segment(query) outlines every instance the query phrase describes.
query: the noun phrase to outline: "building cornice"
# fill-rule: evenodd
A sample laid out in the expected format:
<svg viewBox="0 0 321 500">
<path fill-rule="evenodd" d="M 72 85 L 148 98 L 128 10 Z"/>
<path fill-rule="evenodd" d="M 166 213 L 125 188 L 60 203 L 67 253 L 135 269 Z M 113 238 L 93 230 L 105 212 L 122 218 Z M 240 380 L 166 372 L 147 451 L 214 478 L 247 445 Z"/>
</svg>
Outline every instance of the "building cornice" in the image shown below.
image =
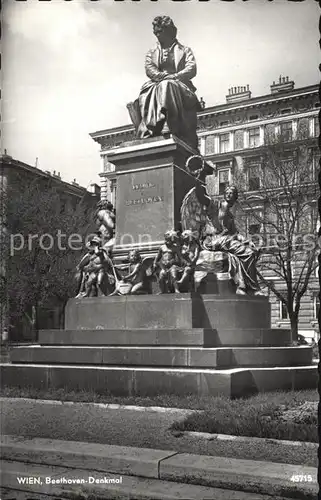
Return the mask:
<svg viewBox="0 0 321 500">
<path fill-rule="evenodd" d="M 271 118 L 266 118 L 262 117 L 258 119 L 249 121 L 245 123 L 239 124 L 232 124 L 221 127 L 217 127 L 209 130 L 201 130 L 197 133 L 199 137 L 205 137 L 214 133 L 222 133 L 239 130 L 246 130 L 246 129 L 258 127 L 270 124 L 279 123 L 295 120 L 302 118 L 307 118 L 319 115 L 319 109 L 302 112 L 295 112 L 290 114 L 282 115 L 278 115 Z"/>
<path fill-rule="evenodd" d="M 237 111 L 253 107 L 264 105 L 272 104 L 278 102 L 287 101 L 298 98 L 315 94 L 318 95 L 319 89 L 319 85 L 317 84 L 293 90 L 281 92 L 276 94 L 269 94 L 249 99 L 244 100 L 237 103 L 226 103 L 206 108 L 198 113 L 198 117 L 200 118 L 214 114 L 221 114 L 226 112 Z"/>
<path fill-rule="evenodd" d="M 69 182 L 65 181 L 58 176 L 45 171 L 15 159 L 8 155 L 4 155 L 0 157 L 0 168 L 5 168 L 9 169 L 11 168 L 21 170 L 30 173 L 31 175 L 40 177 L 44 179 L 49 179 L 56 183 L 66 192 L 75 196 L 83 197 L 86 193 L 91 194 L 86 188 Z"/>
<path fill-rule="evenodd" d="M 263 106 L 267 106 L 276 103 L 286 102 L 313 95 L 318 95 L 320 85 L 316 84 L 288 91 L 284 91 L 274 94 L 268 94 L 248 99 L 234 103 L 225 103 L 209 107 L 206 108 L 198 113 L 198 120 L 201 125 L 203 120 L 224 114 L 230 113 Z M 133 134 L 135 130 L 132 124 L 127 124 L 129 125 L 119 126 L 94 132 L 89 134 L 92 139 L 99 143 L 101 138 L 114 138 L 119 137 L 121 139 L 126 135 Z M 240 126 L 240 128 L 244 127 L 244 124 Z"/>
<path fill-rule="evenodd" d="M 222 153 L 215 153 L 203 154 L 205 159 L 217 162 L 224 161 L 230 161 L 239 156 L 256 157 L 264 154 L 272 147 L 276 147 L 281 146 L 277 143 L 273 143 L 269 144 L 263 144 L 259 146 L 250 148 L 236 149 Z M 283 143 L 283 147 L 287 150 L 291 151 L 301 146 L 316 147 L 318 146 L 318 138 L 314 137 L 308 137 L 310 138 L 300 139 Z"/>
</svg>

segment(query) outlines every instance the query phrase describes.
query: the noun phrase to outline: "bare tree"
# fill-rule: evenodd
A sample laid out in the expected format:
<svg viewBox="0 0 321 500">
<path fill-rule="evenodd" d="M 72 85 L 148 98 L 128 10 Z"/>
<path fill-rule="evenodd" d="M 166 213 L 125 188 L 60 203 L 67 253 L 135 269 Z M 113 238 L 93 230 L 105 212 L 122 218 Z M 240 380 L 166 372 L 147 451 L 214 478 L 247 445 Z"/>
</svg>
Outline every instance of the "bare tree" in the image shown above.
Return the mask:
<svg viewBox="0 0 321 500">
<path fill-rule="evenodd" d="M 262 152 L 259 164 L 250 159 L 245 162 L 243 172 L 236 175 L 235 182 L 240 188 L 239 216 L 246 225 L 246 231 L 261 248 L 262 252 L 259 264 L 259 276 L 266 288 L 274 294 L 287 310 L 290 322 L 293 342 L 298 341 L 298 320 L 302 297 L 306 293 L 309 281 L 317 266 L 317 223 L 318 219 L 317 204 L 318 192 L 316 170 L 316 159 L 308 141 L 300 141 L 295 144 L 283 141 L 279 136 L 272 144 L 268 145 Z"/>
</svg>

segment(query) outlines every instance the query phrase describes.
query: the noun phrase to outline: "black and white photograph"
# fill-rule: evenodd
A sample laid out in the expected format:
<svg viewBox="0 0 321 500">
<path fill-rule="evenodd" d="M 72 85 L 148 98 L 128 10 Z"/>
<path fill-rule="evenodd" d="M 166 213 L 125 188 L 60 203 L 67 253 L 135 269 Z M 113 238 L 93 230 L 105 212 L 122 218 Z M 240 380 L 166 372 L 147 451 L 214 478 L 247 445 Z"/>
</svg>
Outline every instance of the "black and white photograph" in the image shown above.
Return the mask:
<svg viewBox="0 0 321 500">
<path fill-rule="evenodd" d="M 318 425 L 320 346 L 320 189 L 319 184 L 320 88 L 319 2 L 310 0 L 3 0 L 1 8 L 2 40 L 0 178 L 0 252 L 1 500 L 295 500 L 314 500 L 320 496 L 318 480 Z"/>
</svg>

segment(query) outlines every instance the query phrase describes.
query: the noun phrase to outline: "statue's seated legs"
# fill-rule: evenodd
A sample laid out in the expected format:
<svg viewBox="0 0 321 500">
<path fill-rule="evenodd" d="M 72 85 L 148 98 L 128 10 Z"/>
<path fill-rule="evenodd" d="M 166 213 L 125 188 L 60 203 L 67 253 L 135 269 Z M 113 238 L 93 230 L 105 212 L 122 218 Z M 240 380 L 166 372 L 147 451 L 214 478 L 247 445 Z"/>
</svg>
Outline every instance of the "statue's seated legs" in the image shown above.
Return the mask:
<svg viewBox="0 0 321 500">
<path fill-rule="evenodd" d="M 143 294 L 146 293 L 144 289 L 144 284 L 145 283 L 141 282 L 134 285 L 133 286 L 130 291 L 130 294 L 133 295 Z"/>
<path fill-rule="evenodd" d="M 232 291 L 238 295 L 249 295 L 260 296 L 264 294 L 259 289 L 251 288 L 247 288 L 239 268 L 239 265 L 235 256 L 227 252 L 217 251 L 201 250 L 198 261 L 197 261 L 194 275 L 196 290 L 200 287 L 201 283 L 211 282 L 211 275 L 214 275 L 217 282 L 220 283 L 220 289 Z M 253 275 L 256 269 L 251 269 Z M 253 262 L 253 266 L 255 266 L 255 262 Z"/>
<path fill-rule="evenodd" d="M 98 296 L 97 283 L 97 276 L 96 272 L 91 272 L 88 277 L 87 282 L 86 280 L 85 296 L 88 297 Z"/>
<path fill-rule="evenodd" d="M 161 292 L 162 293 L 166 293 L 174 291 L 176 293 L 180 293 L 179 287 L 178 284 L 178 280 L 179 270 L 177 266 L 173 265 L 168 269 L 161 269 L 160 273 L 159 274 L 159 285 Z"/>
<path fill-rule="evenodd" d="M 229 257 L 227 253 L 219 251 L 215 252 L 206 250 L 202 250 L 197 261 L 194 274 L 195 287 L 196 291 L 200 290 L 204 290 L 204 293 L 219 293 L 224 291 L 233 292 L 234 293 L 233 279 L 230 272 Z"/>
<path fill-rule="evenodd" d="M 154 137 L 171 134 L 176 136 L 189 144 L 197 150 L 198 146 L 198 141 L 196 133 L 197 119 L 197 112 L 200 108 L 197 98 L 188 88 L 175 79 L 170 79 L 157 82 L 148 81 L 143 87 L 139 98 L 132 102 L 127 104 L 127 108 L 131 119 L 135 127 L 137 138 L 144 138 Z"/>
<path fill-rule="evenodd" d="M 194 268 L 191 266 L 186 266 L 181 277 L 176 283 L 180 286 L 185 286 L 189 288 L 190 290 L 194 290 Z"/>
</svg>

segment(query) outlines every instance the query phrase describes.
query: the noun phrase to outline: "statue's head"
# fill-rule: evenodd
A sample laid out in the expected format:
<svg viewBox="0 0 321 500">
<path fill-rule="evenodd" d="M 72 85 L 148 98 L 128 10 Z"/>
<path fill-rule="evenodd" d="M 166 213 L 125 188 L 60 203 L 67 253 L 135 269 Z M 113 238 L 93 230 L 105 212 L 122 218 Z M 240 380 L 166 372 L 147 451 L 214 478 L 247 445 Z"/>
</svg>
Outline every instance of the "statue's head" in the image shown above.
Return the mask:
<svg viewBox="0 0 321 500">
<path fill-rule="evenodd" d="M 192 242 L 197 240 L 196 234 L 190 229 L 183 231 L 182 235 L 181 236 L 183 242 L 186 243 L 192 243 Z"/>
<path fill-rule="evenodd" d="M 168 230 L 164 235 L 165 242 L 168 244 L 176 244 L 179 240 L 179 236 L 178 231 L 172 230 Z"/>
<path fill-rule="evenodd" d="M 142 261 L 141 255 L 137 249 L 132 249 L 134 250 L 130 250 L 128 254 L 128 259 L 130 263 L 138 263 Z"/>
<path fill-rule="evenodd" d="M 87 243 L 87 247 L 90 253 L 93 253 L 97 251 L 101 244 L 101 240 L 98 235 L 96 235 Z"/>
<path fill-rule="evenodd" d="M 97 204 L 97 210 L 104 210 L 113 211 L 114 207 L 112 203 L 108 200 L 100 200 Z"/>
<path fill-rule="evenodd" d="M 161 44 L 164 42 L 174 41 L 177 33 L 177 29 L 172 20 L 169 16 L 156 16 L 153 21 L 153 32 Z"/>
<path fill-rule="evenodd" d="M 224 197 L 226 201 L 233 204 L 237 201 L 238 197 L 238 191 L 236 187 L 236 186 L 231 185 L 233 186 L 227 186 L 224 193 Z"/>
</svg>

